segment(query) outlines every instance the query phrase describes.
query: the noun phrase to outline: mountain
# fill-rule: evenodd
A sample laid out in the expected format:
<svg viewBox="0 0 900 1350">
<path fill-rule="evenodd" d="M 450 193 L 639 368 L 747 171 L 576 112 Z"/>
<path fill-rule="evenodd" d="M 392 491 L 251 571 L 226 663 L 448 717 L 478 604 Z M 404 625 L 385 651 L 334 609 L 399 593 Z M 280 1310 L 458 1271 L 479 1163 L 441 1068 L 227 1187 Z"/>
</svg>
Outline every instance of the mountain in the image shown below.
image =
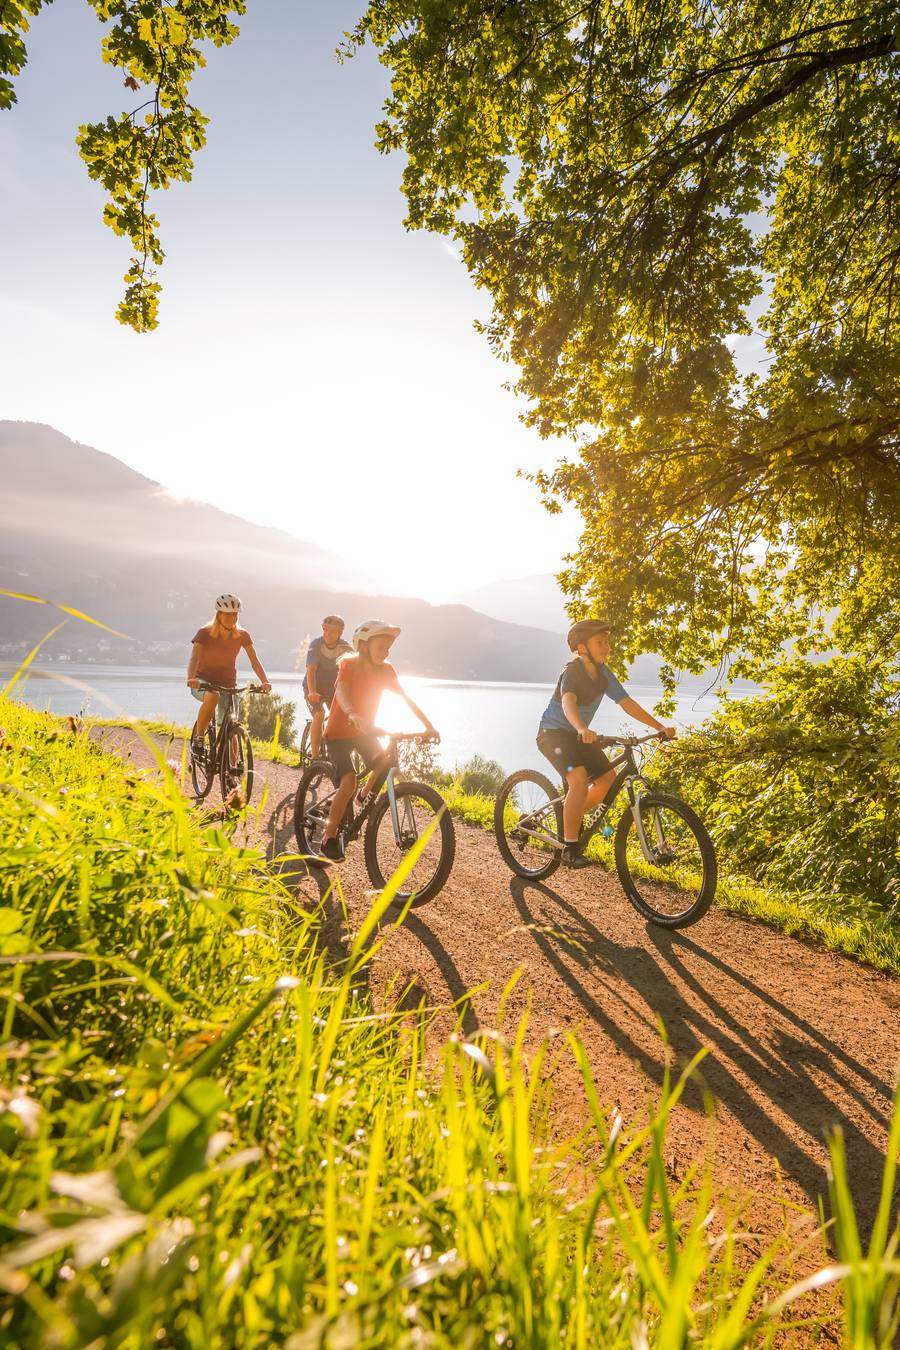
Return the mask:
<svg viewBox="0 0 900 1350">
<path fill-rule="evenodd" d="M 118 639 L 73 619 L 48 645 L 46 654 L 71 660 L 186 664 L 192 632 L 209 618 L 214 596 L 223 589 L 242 595 L 245 622 L 265 663 L 272 669 L 292 669 L 301 641 L 319 631 L 322 615 L 338 609 L 351 627 L 365 617 L 382 615 L 404 628 L 397 656 L 401 670 L 435 677 L 511 681 L 554 680 L 566 653 L 556 633 L 498 620 L 464 604 L 433 606 L 421 599 L 371 594 L 366 578 L 351 572 L 338 558 L 283 531 L 256 525 L 204 503 L 178 500 L 159 485 L 106 454 L 74 442 L 47 426 L 0 420 L 0 587 L 70 604 L 131 636 Z M 0 597 L 0 659 L 17 659 L 51 626 L 50 610 Z"/>
<path fill-rule="evenodd" d="M 554 574 L 539 574 L 530 576 L 494 582 L 459 595 L 457 600 L 501 621 L 533 626 L 561 634 L 565 633 L 569 622 L 565 607 L 565 597 Z"/>
</svg>

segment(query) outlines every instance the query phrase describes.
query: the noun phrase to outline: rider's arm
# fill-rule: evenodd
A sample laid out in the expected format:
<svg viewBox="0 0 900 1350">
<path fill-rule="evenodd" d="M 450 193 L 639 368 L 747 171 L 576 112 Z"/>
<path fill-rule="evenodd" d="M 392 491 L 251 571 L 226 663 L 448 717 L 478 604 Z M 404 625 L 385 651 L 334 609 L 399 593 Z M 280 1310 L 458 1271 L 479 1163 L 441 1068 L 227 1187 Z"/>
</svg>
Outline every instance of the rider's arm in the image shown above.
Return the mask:
<svg viewBox="0 0 900 1350">
<path fill-rule="evenodd" d="M 570 691 L 562 694 L 562 706 L 565 717 L 579 734 L 585 732 L 589 729 L 578 711 L 577 695 Z"/>
<path fill-rule="evenodd" d="M 644 709 L 629 695 L 619 701 L 618 706 L 636 720 L 653 729 L 664 733 L 671 739 L 677 735 L 676 729 L 665 725 Z"/>
<path fill-rule="evenodd" d="M 271 690 L 271 686 L 264 669 L 255 651 L 254 647 L 251 642 L 245 648 L 252 667 L 264 689 L 267 693 Z"/>
<path fill-rule="evenodd" d="M 202 650 L 200 643 L 194 642 L 192 646 L 191 654 L 187 670 L 187 684 L 192 687 L 192 682 L 196 682 L 198 669 Z"/>
<path fill-rule="evenodd" d="M 427 732 L 432 732 L 436 731 L 433 725 L 424 713 L 398 684 L 396 690 L 416 717 L 420 720 Z"/>
<path fill-rule="evenodd" d="M 306 672 L 305 676 L 306 680 L 307 692 L 311 695 L 317 694 L 316 680 L 317 662 L 306 665 Z"/>
</svg>

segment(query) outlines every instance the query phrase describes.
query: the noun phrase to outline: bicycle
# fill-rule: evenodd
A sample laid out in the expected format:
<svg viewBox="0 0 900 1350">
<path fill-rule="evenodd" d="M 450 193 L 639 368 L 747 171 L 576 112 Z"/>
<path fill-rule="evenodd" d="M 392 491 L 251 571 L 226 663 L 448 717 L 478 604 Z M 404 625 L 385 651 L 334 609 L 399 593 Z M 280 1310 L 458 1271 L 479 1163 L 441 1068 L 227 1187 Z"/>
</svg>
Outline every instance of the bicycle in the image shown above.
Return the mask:
<svg viewBox="0 0 900 1350">
<path fill-rule="evenodd" d="M 299 750 L 300 766 L 305 767 L 314 761 L 311 752 L 311 742 L 312 714 L 307 717 L 301 736 Z M 355 772 L 359 775 L 365 771 L 364 762 L 358 752 L 354 749 L 352 756 Z M 323 735 L 324 733 L 324 726 L 327 721 L 330 705 L 325 703 L 325 717 L 323 723 Z"/>
<path fill-rule="evenodd" d="M 404 741 L 431 739 L 424 733 L 393 734 L 376 730 L 375 735 L 388 738 L 389 746 L 376 763 L 374 781 L 361 806 L 356 792 L 369 774 L 364 767 L 357 775 L 357 785 L 341 824 L 340 835 L 345 846 L 358 837 L 365 826 L 364 857 L 368 874 L 374 886 L 382 889 L 429 826 L 435 826 L 396 899 L 418 906 L 432 899 L 447 881 L 455 858 L 455 833 L 453 821 L 442 797 L 432 786 L 421 782 L 397 780 L 399 744 Z M 319 853 L 333 797 L 340 783 L 331 762 L 317 759 L 308 766 L 297 787 L 294 806 L 294 826 L 299 852 L 310 857 Z"/>
<path fill-rule="evenodd" d="M 215 691 L 226 698 L 220 723 L 215 717 L 205 733 L 203 751 L 198 755 L 190 748 L 190 767 L 192 784 L 196 798 L 202 802 L 206 797 L 218 772 L 223 803 L 238 788 L 244 805 L 249 804 L 253 789 L 253 755 L 250 737 L 238 718 L 238 699 L 242 694 L 263 692 L 261 686 L 253 684 L 241 687 L 227 688 L 204 683 L 196 685 L 203 692 Z M 193 734 L 189 745 L 194 746 Z"/>
<path fill-rule="evenodd" d="M 717 864 L 713 842 L 698 815 L 680 799 L 654 789 L 641 774 L 635 755 L 635 747 L 663 737 L 656 732 L 641 737 L 623 736 L 598 739 L 600 746 L 620 745 L 623 752 L 610 763 L 618 772 L 603 801 L 587 816 L 577 845 L 582 852 L 596 834 L 613 835 L 607 819 L 615 799 L 624 791 L 629 799 L 614 832 L 613 852 L 616 869 L 627 898 L 644 918 L 669 930 L 691 925 L 703 917 L 713 901 L 717 883 Z M 548 878 L 561 864 L 565 788 L 558 789 L 540 772 L 528 769 L 510 775 L 502 786 L 495 801 L 494 828 L 500 854 L 513 873 L 534 880 Z"/>
</svg>

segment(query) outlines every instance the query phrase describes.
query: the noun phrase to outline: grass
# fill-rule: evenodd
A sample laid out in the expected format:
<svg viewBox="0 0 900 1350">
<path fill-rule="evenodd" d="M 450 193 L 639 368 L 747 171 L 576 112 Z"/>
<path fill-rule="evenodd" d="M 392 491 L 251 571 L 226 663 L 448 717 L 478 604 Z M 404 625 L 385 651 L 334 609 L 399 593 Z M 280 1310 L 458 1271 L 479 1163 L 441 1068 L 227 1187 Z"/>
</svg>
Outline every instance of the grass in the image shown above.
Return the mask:
<svg viewBox="0 0 900 1350">
<path fill-rule="evenodd" d="M 0 1340 L 9 1347 L 184 1347 L 503 1346 L 765 1345 L 786 1334 L 811 1344 L 825 1321 L 842 1318 L 846 1345 L 887 1347 L 896 1328 L 897 1235 L 890 1230 L 891 1165 L 871 1246 L 863 1250 L 835 1139 L 834 1240 L 837 1262 L 817 1277 L 823 1288 L 844 1288 L 841 1310 L 794 1279 L 796 1255 L 785 1235 L 759 1258 L 730 1230 L 712 1222 L 710 1185 L 699 1171 L 675 1182 L 664 1165 L 666 1121 L 685 1083 L 666 1081 L 653 1119 L 627 1127 L 601 1105 L 583 1049 L 573 1035 L 526 1058 L 523 1022 L 472 1042 L 451 1036 L 427 1067 L 424 1042 L 433 1010 L 375 1012 L 361 991 L 361 975 L 376 943 L 391 938 L 384 921 L 389 890 L 347 942 L 347 959 L 330 968 L 317 938 L 319 916 L 260 855 L 199 824 L 160 756 L 161 783 L 154 784 L 45 715 L 0 700 L 0 958 L 4 1056 L 0 1073 Z M 545 1128 L 554 1065 L 571 1056 L 583 1080 L 587 1122 L 577 1138 L 554 1142 Z M 900 1144 L 899 1106 L 888 1158 Z"/>
</svg>

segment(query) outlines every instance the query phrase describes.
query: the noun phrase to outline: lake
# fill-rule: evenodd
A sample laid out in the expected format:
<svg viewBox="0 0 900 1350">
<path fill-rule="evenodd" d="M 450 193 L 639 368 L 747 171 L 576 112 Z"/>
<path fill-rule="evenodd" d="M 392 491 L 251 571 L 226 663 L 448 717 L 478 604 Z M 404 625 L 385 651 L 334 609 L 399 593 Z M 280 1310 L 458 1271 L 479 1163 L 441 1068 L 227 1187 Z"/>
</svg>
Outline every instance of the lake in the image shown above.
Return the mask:
<svg viewBox="0 0 900 1350">
<path fill-rule="evenodd" d="M 498 761 L 508 773 L 519 767 L 548 767 L 534 744 L 538 721 L 552 691 L 553 684 L 458 681 L 402 676 L 404 686 L 442 734 L 437 758 L 449 769 L 476 754 Z M 186 724 L 192 722 L 197 706 L 186 687 L 184 668 L 141 666 L 84 665 L 63 663 L 33 670 L 16 686 L 15 695 L 34 707 L 63 715 L 80 712 L 99 717 L 132 716 Z M 679 696 L 674 721 L 683 728 L 698 723 L 715 710 L 716 694 Z M 301 730 L 306 717 L 299 672 L 270 672 L 274 692 L 300 705 L 297 722 Z M 626 729 L 637 733 L 643 729 L 610 701 L 604 701 L 593 726 L 605 735 Z M 396 695 L 386 695 L 378 721 L 391 730 L 415 730 L 418 724 Z M 628 685 L 630 695 L 650 710 L 661 694 L 659 686 Z M 0 671 L 11 673 L 15 666 L 0 663 Z"/>
</svg>

